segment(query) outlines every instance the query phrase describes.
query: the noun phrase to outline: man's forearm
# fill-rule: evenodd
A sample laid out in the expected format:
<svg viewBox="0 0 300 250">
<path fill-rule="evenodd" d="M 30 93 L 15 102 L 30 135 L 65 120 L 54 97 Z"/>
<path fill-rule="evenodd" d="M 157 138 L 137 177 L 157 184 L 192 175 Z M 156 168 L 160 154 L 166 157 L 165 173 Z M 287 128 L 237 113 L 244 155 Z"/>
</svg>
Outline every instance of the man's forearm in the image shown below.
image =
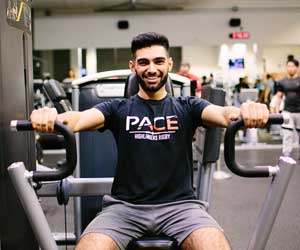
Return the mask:
<svg viewBox="0 0 300 250">
<path fill-rule="evenodd" d="M 224 107 L 215 105 L 208 105 L 203 111 L 202 118 L 205 124 L 209 126 L 226 127 L 229 125 L 232 120 L 236 120 L 240 115 L 240 108 L 229 106 Z"/>
<path fill-rule="evenodd" d="M 102 127 L 103 127 L 105 119 L 102 113 L 98 110 L 94 108 L 92 108 L 81 112 L 75 111 L 71 111 L 64 113 L 58 115 L 58 119 L 60 120 L 70 127 L 73 132 L 77 132 L 81 131 L 98 129 Z"/>
<path fill-rule="evenodd" d="M 80 113 L 81 112 L 73 111 L 67 111 L 69 112 L 62 113 L 58 115 L 57 119 L 67 125 L 73 132 L 77 132 L 79 131 L 78 126 L 78 121 L 79 121 L 81 116 Z"/>
</svg>

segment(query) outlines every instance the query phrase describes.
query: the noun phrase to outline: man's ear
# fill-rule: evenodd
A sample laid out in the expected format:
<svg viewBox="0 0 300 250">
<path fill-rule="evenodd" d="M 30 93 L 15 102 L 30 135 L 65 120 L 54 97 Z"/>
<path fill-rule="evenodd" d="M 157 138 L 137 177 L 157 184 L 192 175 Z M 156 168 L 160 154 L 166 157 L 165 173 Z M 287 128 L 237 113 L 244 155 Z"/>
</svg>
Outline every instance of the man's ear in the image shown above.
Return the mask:
<svg viewBox="0 0 300 250">
<path fill-rule="evenodd" d="M 129 60 L 129 68 L 134 74 L 135 72 L 135 65 L 133 61 L 131 60 Z"/>
<path fill-rule="evenodd" d="M 173 61 L 172 57 L 169 57 L 168 61 L 169 67 L 169 71 L 170 73 L 173 67 Z"/>
</svg>

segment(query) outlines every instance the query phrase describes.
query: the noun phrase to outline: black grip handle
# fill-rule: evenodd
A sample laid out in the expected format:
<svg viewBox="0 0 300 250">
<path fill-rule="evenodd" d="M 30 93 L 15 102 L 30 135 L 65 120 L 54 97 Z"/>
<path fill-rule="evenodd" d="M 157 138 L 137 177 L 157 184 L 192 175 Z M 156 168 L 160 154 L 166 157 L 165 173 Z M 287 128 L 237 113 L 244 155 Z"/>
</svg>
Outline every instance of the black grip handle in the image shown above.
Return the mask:
<svg viewBox="0 0 300 250">
<path fill-rule="evenodd" d="M 61 180 L 72 174 L 75 168 L 76 168 L 77 160 L 76 142 L 74 134 L 68 126 L 66 126 L 60 122 L 56 121 L 54 125 L 54 130 L 59 132 L 63 135 L 65 139 L 66 149 L 66 161 L 62 164 L 61 168 L 51 171 L 33 171 L 33 181 L 39 182 L 40 181 L 50 181 Z M 33 130 L 31 122 L 27 120 L 16 120 L 11 122 L 11 129 L 18 131 L 24 131 Z"/>
<path fill-rule="evenodd" d="M 235 135 L 238 130 L 243 127 L 244 127 L 244 122 L 242 118 L 240 118 L 236 121 L 232 122 L 226 130 L 224 140 L 224 156 L 225 162 L 228 168 L 234 173 L 240 176 L 245 177 L 269 177 L 270 175 L 269 168 L 267 167 L 253 168 L 254 169 L 248 168 L 247 168 L 236 162 L 235 155 Z M 283 115 L 279 114 L 270 114 L 269 117 L 267 124 L 281 124 L 285 121 Z"/>
</svg>

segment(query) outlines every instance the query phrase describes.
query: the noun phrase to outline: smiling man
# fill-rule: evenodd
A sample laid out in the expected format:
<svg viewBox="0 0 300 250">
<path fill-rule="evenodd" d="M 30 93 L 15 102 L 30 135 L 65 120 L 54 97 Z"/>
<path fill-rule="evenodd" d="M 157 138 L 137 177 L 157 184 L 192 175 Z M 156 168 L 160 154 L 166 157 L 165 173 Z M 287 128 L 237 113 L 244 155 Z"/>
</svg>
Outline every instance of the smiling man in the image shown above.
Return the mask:
<svg viewBox="0 0 300 250">
<path fill-rule="evenodd" d="M 243 104 L 240 108 L 215 106 L 206 101 L 196 97 L 173 97 L 168 94 L 165 87 L 168 73 L 172 68 L 173 62 L 169 54 L 169 43 L 167 38 L 160 34 L 151 32 L 140 34 L 133 38 L 131 46 L 132 52 L 132 58 L 129 62 L 129 66 L 132 72 L 136 74 L 139 80 L 139 89 L 138 94 L 128 99 L 116 99 L 99 104 L 88 110 L 80 112 L 71 111 L 58 115 L 55 109 L 46 108 L 34 111 L 31 116 L 33 127 L 37 130 L 43 132 L 49 132 L 53 130 L 54 121 L 59 120 L 68 125 L 74 132 L 93 129 L 110 129 L 114 135 L 118 146 L 118 163 L 111 194 L 103 197 L 103 210 L 90 224 L 83 233 L 76 247 L 77 250 L 110 250 L 125 249 L 130 240 L 140 237 L 146 234 L 164 234 L 175 238 L 182 249 L 187 250 L 228 250 L 230 247 L 221 227 L 205 210 L 203 203 L 195 198 L 192 182 L 193 167 L 192 160 L 192 140 L 196 126 L 209 125 L 224 127 L 228 126 L 230 122 L 242 116 L 247 127 L 263 127 L 268 119 L 268 109 L 264 104 L 248 103 Z"/>
</svg>

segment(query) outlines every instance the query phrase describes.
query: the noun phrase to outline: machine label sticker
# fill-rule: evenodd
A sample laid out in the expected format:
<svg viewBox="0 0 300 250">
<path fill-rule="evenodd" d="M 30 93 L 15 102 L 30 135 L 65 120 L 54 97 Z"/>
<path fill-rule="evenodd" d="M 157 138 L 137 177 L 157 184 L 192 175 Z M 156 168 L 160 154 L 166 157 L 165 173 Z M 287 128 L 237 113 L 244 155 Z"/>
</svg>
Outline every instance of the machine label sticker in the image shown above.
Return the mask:
<svg viewBox="0 0 300 250">
<path fill-rule="evenodd" d="M 176 133 L 179 128 L 178 123 L 178 118 L 175 114 L 174 116 L 156 117 L 152 120 L 148 117 L 142 117 L 142 118 L 135 116 L 126 116 L 126 129 L 130 134 L 134 134 L 134 139 L 141 140 L 153 140 L 151 141 L 170 140 L 172 134 Z"/>
<path fill-rule="evenodd" d="M 32 28 L 31 4 L 31 0 L 26 0 L 20 1 L 22 0 L 8 0 L 7 3 L 6 12 L 7 20 L 8 24 L 24 31 L 31 34 Z"/>
</svg>

